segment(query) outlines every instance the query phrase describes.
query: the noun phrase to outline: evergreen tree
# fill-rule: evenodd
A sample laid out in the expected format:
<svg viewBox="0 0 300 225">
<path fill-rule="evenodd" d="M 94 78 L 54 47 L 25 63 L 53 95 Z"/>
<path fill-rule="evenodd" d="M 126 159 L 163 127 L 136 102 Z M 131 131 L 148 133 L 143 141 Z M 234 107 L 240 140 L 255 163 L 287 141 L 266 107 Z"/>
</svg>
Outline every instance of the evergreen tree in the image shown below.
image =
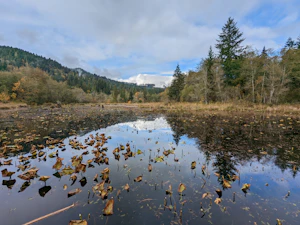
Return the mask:
<svg viewBox="0 0 300 225">
<path fill-rule="evenodd" d="M 300 49 L 300 37 L 299 35 L 295 44 L 295 47 L 298 49 Z"/>
<path fill-rule="evenodd" d="M 182 89 L 183 91 L 184 85 L 185 77 L 183 73 L 181 71 L 179 65 L 177 65 L 176 69 L 173 76 L 174 78 L 171 85 L 169 89 L 169 91 L 168 95 L 170 100 L 174 100 L 178 102 L 180 101 L 180 96 Z"/>
<path fill-rule="evenodd" d="M 133 101 L 134 98 L 133 93 L 131 90 L 129 93 L 129 101 Z"/>
<path fill-rule="evenodd" d="M 241 46 L 241 45 L 244 40 L 242 37 L 243 33 L 239 31 L 233 18 L 229 17 L 225 25 L 223 26 L 221 35 L 220 33 L 217 42 L 216 47 L 219 51 L 219 55 L 223 67 L 225 78 L 225 82 L 229 85 L 235 85 L 239 82 L 239 78 L 240 60 L 243 52 L 245 48 Z"/>
<path fill-rule="evenodd" d="M 285 47 L 285 48 L 290 49 L 294 48 L 296 46 L 296 42 L 295 44 L 294 39 L 293 41 L 291 37 L 290 36 L 286 42 Z"/>
<path fill-rule="evenodd" d="M 268 56 L 267 51 L 264 45 L 262 52 L 261 53 L 261 57 L 267 57 Z"/>
<path fill-rule="evenodd" d="M 214 80 L 213 70 L 214 60 L 214 54 L 211 46 L 210 46 L 208 54 L 208 56 L 205 60 L 205 64 L 207 73 L 207 86 L 208 92 L 207 101 L 215 101 L 215 94 L 214 85 L 215 87 Z"/>
</svg>

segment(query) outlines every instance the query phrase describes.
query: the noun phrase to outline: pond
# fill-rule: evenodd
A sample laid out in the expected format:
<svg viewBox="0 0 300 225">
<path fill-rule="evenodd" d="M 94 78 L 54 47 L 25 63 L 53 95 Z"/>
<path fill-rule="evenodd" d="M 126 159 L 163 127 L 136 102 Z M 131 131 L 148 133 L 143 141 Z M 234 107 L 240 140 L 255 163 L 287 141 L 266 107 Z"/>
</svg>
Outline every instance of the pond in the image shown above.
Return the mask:
<svg viewBox="0 0 300 225">
<path fill-rule="evenodd" d="M 43 142 L 39 143 L 30 142 L 22 145 L 22 150 L 14 154 L 3 154 L 4 158 L 0 158 L 2 172 L 0 194 L 1 199 L 0 212 L 1 224 L 12 225 L 25 223 L 65 208 L 75 203 L 74 206 L 40 220 L 34 224 L 68 224 L 72 220 L 86 220 L 88 224 L 277 224 L 299 224 L 300 204 L 300 177 L 298 173 L 300 164 L 300 147 L 299 119 L 287 116 L 281 117 L 251 116 L 253 117 L 205 115 L 170 115 L 133 118 L 112 125 L 108 124 L 98 130 L 85 123 L 86 129 L 64 133 L 69 137 L 59 138 L 52 133 L 43 138 Z M 113 198 L 113 211 L 103 209 Z M 2 141 L 7 138 L 9 131 L 3 130 Z"/>
</svg>

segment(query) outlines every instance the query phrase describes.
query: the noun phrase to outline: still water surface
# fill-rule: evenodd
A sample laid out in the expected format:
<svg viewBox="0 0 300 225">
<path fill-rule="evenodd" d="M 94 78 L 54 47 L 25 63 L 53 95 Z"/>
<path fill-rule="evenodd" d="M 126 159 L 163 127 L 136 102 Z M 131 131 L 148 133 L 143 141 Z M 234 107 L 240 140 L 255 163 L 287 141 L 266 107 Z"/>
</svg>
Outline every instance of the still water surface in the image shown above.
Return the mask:
<svg viewBox="0 0 300 225">
<path fill-rule="evenodd" d="M 1 185 L 0 190 L 1 203 L 0 208 L 1 224 L 10 225 L 25 223 L 75 203 L 77 206 L 38 222 L 35 224 L 68 224 L 70 220 L 85 219 L 91 224 L 230 224 L 276 224 L 276 218 L 286 225 L 293 225 L 300 224 L 300 177 L 298 173 L 299 162 L 297 158 L 289 157 L 285 154 L 281 156 L 278 148 L 268 146 L 269 142 L 256 144 L 252 142 L 248 142 L 252 137 L 245 143 L 233 137 L 244 134 L 230 128 L 231 138 L 226 133 L 226 129 L 217 124 L 204 125 L 203 123 L 192 121 L 188 122 L 175 118 L 160 117 L 150 120 L 143 118 L 133 122 L 121 123 L 80 135 L 64 138 L 65 151 L 57 147 L 53 149 L 46 148 L 42 150 L 49 154 L 58 150 L 58 156 L 63 159 L 63 166 L 59 171 L 66 166 L 72 166 L 71 158 L 88 150 L 88 155 L 83 155 L 82 164 L 95 157 L 92 152 L 95 148 L 86 144 L 87 140 L 104 133 L 106 137 L 112 136 L 103 147 L 107 147 L 106 155 L 109 159 L 109 164 L 91 162 L 94 167 L 87 167 L 85 172 L 79 172 L 73 186 L 69 174 L 58 178 L 52 175 L 58 171 L 52 168 L 57 159 L 47 157 L 46 161 L 39 159 L 30 159 L 29 165 L 39 168 L 38 176 L 50 176 L 49 180 L 45 183 L 36 178 L 30 181 L 30 186 L 23 190 L 22 185 L 25 181 L 16 176 L 24 173 L 16 167 L 20 163 L 16 155 L 5 160 L 12 159 L 12 165 L 2 165 L 0 169 L 16 172 L 10 179 L 17 181 L 12 185 Z M 93 193 L 93 187 L 102 180 L 94 181 L 95 174 L 100 174 L 107 166 L 110 170 L 109 180 L 113 190 L 103 201 L 98 192 Z M 263 131 L 281 145 L 292 142 L 289 151 L 298 151 L 297 133 L 293 133 L 293 140 L 278 140 L 277 133 L 268 127 L 269 132 Z M 126 159 L 122 153 L 127 151 L 120 151 L 120 159 L 116 160 L 112 152 L 115 148 L 128 143 L 135 156 Z M 103 216 L 103 211 L 107 200 L 114 198 L 114 214 L 110 216 Z M 87 149 L 74 150 L 68 143 L 76 137 Z M 83 191 L 68 198 L 68 192 L 79 187 Z M 215 189 L 220 189 L 222 193 L 221 201 L 218 205 L 214 202 L 218 196 Z M 181 182 L 187 187 L 180 195 L 177 190 Z M 229 180 L 231 188 L 223 188 L 223 179 Z M 241 190 L 244 184 L 251 184 L 250 189 L 246 193 Z M 222 137 L 209 132 L 209 129 L 218 130 Z M 1 177 L 1 183 L 6 184 L 10 177 Z M 133 182 L 137 176 L 143 176 L 141 182 Z M 85 186 L 78 181 L 85 177 L 87 182 Z M 172 185 L 172 195 L 167 195 L 166 191 Z M 192 161 L 196 161 L 196 169 L 191 169 Z M 123 187 L 128 183 L 130 188 L 128 193 Z M 164 150 L 170 150 L 171 154 L 164 156 Z M 148 164 L 152 165 L 152 172 L 148 171 Z M 228 145 L 223 144 L 232 140 L 233 144 Z M 206 128 L 205 133 L 210 135 L 203 137 L 203 133 Z M 32 154 L 26 152 L 25 157 Z M 63 189 L 67 184 L 67 190 Z"/>
</svg>

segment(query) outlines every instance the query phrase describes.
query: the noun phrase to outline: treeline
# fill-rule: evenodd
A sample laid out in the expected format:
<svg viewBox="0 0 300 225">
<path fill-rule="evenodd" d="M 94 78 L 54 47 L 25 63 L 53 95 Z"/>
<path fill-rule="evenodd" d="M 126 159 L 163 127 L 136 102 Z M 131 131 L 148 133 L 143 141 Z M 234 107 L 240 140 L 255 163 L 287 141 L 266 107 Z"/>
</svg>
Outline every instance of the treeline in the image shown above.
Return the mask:
<svg viewBox="0 0 300 225">
<path fill-rule="evenodd" d="M 22 67 L 18 68 L 15 68 L 8 71 L 0 71 L 0 101 L 5 103 L 11 101 L 25 102 L 29 104 L 58 103 L 62 103 L 66 104 L 71 103 L 105 102 L 135 102 L 160 101 L 160 95 L 155 93 L 151 93 L 151 89 L 144 88 L 140 91 L 133 92 L 134 90 L 119 89 L 115 87 L 112 91 L 112 94 L 108 95 L 102 92 L 86 92 L 82 89 L 78 87 L 73 87 L 68 84 L 68 82 L 58 82 L 45 72 L 38 68 L 26 67 Z"/>
<path fill-rule="evenodd" d="M 255 103 L 266 103 L 271 104 L 300 102 L 300 36 L 296 41 L 289 38 L 279 53 L 271 49 L 264 48 L 260 51 L 254 50 L 251 47 L 242 45 L 244 40 L 243 35 L 236 26 L 236 22 L 230 17 L 227 22 L 223 27 L 216 44 L 217 53 L 214 53 L 211 46 L 206 58 L 202 60 L 196 70 L 183 74 L 178 65 L 175 71 L 173 81 L 170 87 L 166 90 L 169 100 L 178 101 L 197 102 L 201 101 L 207 103 L 215 102 L 238 101 L 236 100 L 249 101 Z"/>
<path fill-rule="evenodd" d="M 30 103 L 34 103 L 41 104 L 47 102 L 54 102 L 59 101 L 63 103 L 78 102 L 93 102 L 97 101 L 108 102 L 126 102 L 130 101 L 135 102 L 160 101 L 160 93 L 165 90 L 161 88 L 151 88 L 143 87 L 133 84 L 116 81 L 90 73 L 80 68 L 72 69 L 63 66 L 59 63 L 49 58 L 49 59 L 36 55 L 20 49 L 4 46 L 0 46 L 0 101 L 21 100 Z M 38 100 L 33 97 L 26 97 L 20 93 L 15 97 L 16 92 L 11 89 L 15 83 L 20 81 L 24 85 L 29 84 L 29 79 L 34 84 L 39 84 L 44 93 L 42 98 Z M 44 79 L 38 79 L 42 77 L 52 84 L 50 86 L 39 82 Z M 65 96 L 55 95 L 57 89 L 63 89 L 67 92 L 59 92 Z M 31 71 L 34 74 L 39 74 L 39 76 L 30 76 Z M 42 87 L 50 89 L 44 90 Z"/>
</svg>

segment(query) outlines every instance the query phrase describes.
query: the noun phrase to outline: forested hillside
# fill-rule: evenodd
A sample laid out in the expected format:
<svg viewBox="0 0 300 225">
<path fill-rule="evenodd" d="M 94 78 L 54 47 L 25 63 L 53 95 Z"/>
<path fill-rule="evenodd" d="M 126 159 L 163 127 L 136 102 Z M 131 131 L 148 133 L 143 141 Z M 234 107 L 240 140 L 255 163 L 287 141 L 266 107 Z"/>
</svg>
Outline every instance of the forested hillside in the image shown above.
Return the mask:
<svg viewBox="0 0 300 225">
<path fill-rule="evenodd" d="M 68 68 L 53 60 L 16 48 L 4 46 L 0 46 L 0 92 L 3 99 L 18 99 L 27 102 L 31 102 L 41 104 L 45 102 L 53 102 L 60 101 L 68 103 L 71 102 L 86 102 L 99 100 L 102 101 L 120 102 L 135 101 L 159 101 L 159 93 L 164 90 L 161 88 L 149 88 L 141 87 L 135 84 L 120 82 L 90 73 L 80 68 L 72 69 Z M 38 100 L 31 98 L 29 101 L 27 97 L 19 98 L 21 94 L 17 95 L 16 91 L 12 90 L 18 81 L 20 88 L 28 83 L 32 86 L 33 81 L 37 82 L 37 86 L 45 86 L 46 84 L 39 84 L 39 79 L 45 79 L 52 83 L 47 89 L 47 93 L 43 95 L 49 96 L 42 100 Z M 80 98 L 73 96 L 75 98 L 69 98 L 65 99 L 61 98 L 52 98 L 50 91 L 51 92 L 59 86 L 64 87 L 64 88 L 73 92 L 79 92 L 84 91 L 80 94 Z M 35 73 L 35 77 L 31 75 Z M 31 79 L 31 83 L 27 82 Z"/>
</svg>

